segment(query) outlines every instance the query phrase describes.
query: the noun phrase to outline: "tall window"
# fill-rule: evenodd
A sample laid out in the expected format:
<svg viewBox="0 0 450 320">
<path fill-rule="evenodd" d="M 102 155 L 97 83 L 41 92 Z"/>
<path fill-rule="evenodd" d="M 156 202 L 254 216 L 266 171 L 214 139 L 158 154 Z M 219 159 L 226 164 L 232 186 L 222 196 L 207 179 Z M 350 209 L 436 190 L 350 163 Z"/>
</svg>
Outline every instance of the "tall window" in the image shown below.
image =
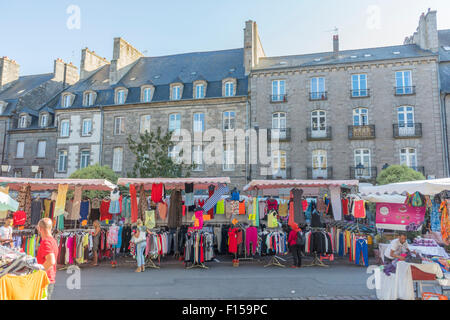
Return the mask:
<svg viewBox="0 0 450 320">
<path fill-rule="evenodd" d="M 398 122 L 399 131 L 399 135 L 403 136 L 408 135 L 414 135 L 415 131 L 414 118 L 414 108 L 411 106 L 403 106 L 397 108 Z"/>
<path fill-rule="evenodd" d="M 192 162 L 194 166 L 193 170 L 197 171 L 201 171 L 204 169 L 203 166 L 203 150 L 201 145 L 195 145 L 193 146 L 192 155 Z"/>
<path fill-rule="evenodd" d="M 226 171 L 234 170 L 234 145 L 230 144 L 226 144 L 225 146 L 224 144 L 223 161 L 223 170 Z"/>
<path fill-rule="evenodd" d="M 233 111 L 225 111 L 223 114 L 223 130 L 231 130 L 235 129 L 235 112 Z"/>
<path fill-rule="evenodd" d="M 70 128 L 70 124 L 69 120 L 65 119 L 67 120 L 62 120 L 60 124 L 60 136 L 63 137 L 68 137 L 69 135 Z"/>
<path fill-rule="evenodd" d="M 181 126 L 181 115 L 178 113 L 174 114 L 170 114 L 169 117 L 169 131 L 173 131 L 175 135 L 180 134 Z"/>
<path fill-rule="evenodd" d="M 313 169 L 318 170 L 322 170 L 327 169 L 327 151 L 325 150 L 314 150 L 312 153 L 312 165 Z"/>
<path fill-rule="evenodd" d="M 146 132 L 150 132 L 151 126 L 151 115 L 142 115 L 140 118 L 140 133 L 143 134 Z"/>
<path fill-rule="evenodd" d="M 38 140 L 37 153 L 37 158 L 45 158 L 46 148 L 46 141 L 44 140 L 40 140 L 39 142 Z"/>
<path fill-rule="evenodd" d="M 284 139 L 286 136 L 286 113 L 284 112 L 277 112 L 272 115 L 272 138 Z"/>
<path fill-rule="evenodd" d="M 368 149 L 356 149 L 354 152 L 355 167 L 356 167 L 360 164 L 364 166 L 364 168 L 361 176 L 358 176 L 358 172 L 356 169 L 355 175 L 356 177 L 369 178 L 371 177 L 371 157 L 370 150 Z"/>
<path fill-rule="evenodd" d="M 143 98 L 144 102 L 150 102 L 151 100 L 151 88 L 145 88 L 144 91 Z"/>
<path fill-rule="evenodd" d="M 94 103 L 94 93 L 92 92 L 87 92 L 86 94 L 85 92 L 84 99 L 84 105 L 87 106 L 92 106 Z"/>
<path fill-rule="evenodd" d="M 199 99 L 204 98 L 205 96 L 205 88 L 204 84 L 200 84 L 196 85 L 196 98 Z"/>
<path fill-rule="evenodd" d="M 80 169 L 82 169 L 88 167 L 90 163 L 90 151 L 88 150 L 82 150 L 80 156 Z"/>
<path fill-rule="evenodd" d="M 69 95 L 65 95 L 63 98 L 63 107 L 68 108 L 66 107 L 70 107 L 71 103 L 71 96 Z"/>
<path fill-rule="evenodd" d="M 113 149 L 113 163 L 112 168 L 114 172 L 120 172 L 122 171 L 123 155 L 123 148 L 121 147 L 117 147 Z"/>
<path fill-rule="evenodd" d="M 22 169 L 15 169 L 14 172 L 14 177 L 17 178 L 21 178 L 22 176 Z"/>
<path fill-rule="evenodd" d="M 82 128 L 82 136 L 87 136 L 91 134 L 92 132 L 92 119 L 83 119 Z"/>
<path fill-rule="evenodd" d="M 60 150 L 58 154 L 58 172 L 63 172 L 67 171 L 67 151 L 65 150 Z"/>
<path fill-rule="evenodd" d="M 123 117 L 115 117 L 114 120 L 114 135 L 121 135 L 125 133 L 125 118 Z"/>
<path fill-rule="evenodd" d="M 45 127 L 47 126 L 48 118 L 48 114 L 45 113 L 41 115 L 40 120 L 40 127 Z"/>
<path fill-rule="evenodd" d="M 19 128 L 26 128 L 27 126 L 27 117 L 26 115 L 22 115 L 21 117 L 20 115 L 19 124 Z"/>
<path fill-rule="evenodd" d="M 311 99 L 322 99 L 323 96 L 324 98 L 325 92 L 325 78 L 321 77 L 316 77 L 311 79 Z"/>
<path fill-rule="evenodd" d="M 285 80 L 274 80 L 276 81 L 272 81 L 272 101 L 283 101 L 285 97 L 286 92 L 285 89 Z"/>
<path fill-rule="evenodd" d="M 228 97 L 234 96 L 234 83 L 230 81 L 225 83 L 225 96 Z"/>
<path fill-rule="evenodd" d="M 409 94 L 413 93 L 412 82 L 411 71 L 407 70 L 409 71 L 400 71 L 396 72 L 396 94 Z"/>
<path fill-rule="evenodd" d="M 43 169 L 39 169 L 35 174 L 34 178 L 37 179 L 42 179 L 43 175 Z"/>
<path fill-rule="evenodd" d="M 18 141 L 16 147 L 16 158 L 23 158 L 24 156 L 24 141 Z"/>
<path fill-rule="evenodd" d="M 279 173 L 286 170 L 286 151 L 278 150 L 274 150 L 272 153 L 272 168 L 273 174 Z"/>
<path fill-rule="evenodd" d="M 400 164 L 408 166 L 408 167 L 416 169 L 417 167 L 417 154 L 416 149 L 412 148 L 402 148 L 400 151 Z"/>
<path fill-rule="evenodd" d="M 352 96 L 355 97 L 363 97 L 368 95 L 367 84 L 367 75 L 365 74 L 355 74 L 357 75 L 352 75 Z"/>
<path fill-rule="evenodd" d="M 316 110 L 311 113 L 311 126 L 313 138 L 314 137 L 322 136 L 326 134 L 326 112 L 322 110 Z"/>
<path fill-rule="evenodd" d="M 180 150 L 179 146 L 176 145 L 174 146 L 169 147 L 168 152 L 168 156 L 176 163 L 181 163 L 182 158 L 178 155 L 180 155 Z"/>
<path fill-rule="evenodd" d="M 117 99 L 116 97 L 117 104 L 124 104 L 125 102 L 125 90 L 122 89 L 117 91 Z"/>
<path fill-rule="evenodd" d="M 193 124 L 193 131 L 196 132 L 203 132 L 205 129 L 204 118 L 204 114 L 202 113 L 194 113 Z"/>
<path fill-rule="evenodd" d="M 173 86 L 172 89 L 172 100 L 180 100 L 181 98 L 181 86 Z"/>
<path fill-rule="evenodd" d="M 353 110 L 353 125 L 356 126 L 367 126 L 368 124 L 368 109 L 364 108 L 357 108 Z"/>
</svg>

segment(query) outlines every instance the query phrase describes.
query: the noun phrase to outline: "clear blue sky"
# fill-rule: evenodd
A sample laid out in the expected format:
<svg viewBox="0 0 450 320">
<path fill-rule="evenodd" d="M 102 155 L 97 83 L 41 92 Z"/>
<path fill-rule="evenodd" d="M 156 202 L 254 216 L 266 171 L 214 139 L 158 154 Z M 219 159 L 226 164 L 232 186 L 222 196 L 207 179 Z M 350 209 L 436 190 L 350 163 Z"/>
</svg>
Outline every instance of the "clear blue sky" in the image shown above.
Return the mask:
<svg viewBox="0 0 450 320">
<path fill-rule="evenodd" d="M 9 1 L 0 1 L 0 24 L 0 56 L 7 56 L 16 60 L 21 66 L 20 75 L 52 72 L 53 60 L 58 57 L 79 66 L 81 48 L 88 47 L 108 59 L 112 58 L 113 37 L 121 36 L 147 56 L 155 56 L 198 51 L 207 51 L 243 47 L 243 30 L 245 21 L 251 19 L 257 22 L 264 49 L 268 56 L 285 55 L 329 51 L 332 47 L 332 30 L 335 26 L 339 28 L 341 50 L 401 44 L 406 36 L 410 35 L 416 30 L 420 14 L 429 7 L 438 11 L 438 29 L 450 29 L 450 0 L 286 0 L 229 0 L 225 1 L 209 0 L 121 1 L 116 6 L 116 1 L 92 0 L 53 0 L 39 1 L 31 0 Z M 80 8 L 81 29 L 69 29 L 66 23 L 71 15 L 66 12 L 68 7 L 73 4 Z"/>
</svg>

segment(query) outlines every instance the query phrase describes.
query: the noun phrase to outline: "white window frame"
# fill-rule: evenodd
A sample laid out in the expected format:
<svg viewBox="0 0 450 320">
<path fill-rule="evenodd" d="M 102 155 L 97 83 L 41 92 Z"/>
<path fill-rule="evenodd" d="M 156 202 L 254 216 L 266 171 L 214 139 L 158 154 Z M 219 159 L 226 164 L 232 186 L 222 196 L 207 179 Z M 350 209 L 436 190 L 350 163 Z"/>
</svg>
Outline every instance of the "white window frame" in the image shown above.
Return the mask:
<svg viewBox="0 0 450 320">
<path fill-rule="evenodd" d="M 126 103 L 125 102 L 125 90 L 123 89 L 119 89 L 118 91 L 117 89 L 117 93 L 116 96 L 117 94 L 116 100 L 118 105 Z"/>
<path fill-rule="evenodd" d="M 203 155 L 203 146 L 201 145 L 194 145 L 192 148 L 192 164 L 194 165 L 193 170 L 194 171 L 202 171 L 204 170 Z"/>
<path fill-rule="evenodd" d="M 413 81 L 412 78 L 412 71 L 410 70 L 403 70 L 401 71 L 396 71 L 395 73 L 396 93 L 399 94 L 411 94 L 412 92 Z M 405 77 L 408 73 L 409 77 Z"/>
<path fill-rule="evenodd" d="M 42 179 L 43 175 L 43 169 L 40 169 L 35 173 L 34 178 L 37 179 Z"/>
<path fill-rule="evenodd" d="M 68 154 L 67 150 L 59 150 L 58 155 L 58 172 L 67 172 L 67 168 Z"/>
<path fill-rule="evenodd" d="M 94 103 L 94 93 L 92 92 L 86 92 L 84 95 L 84 106 L 92 106 Z"/>
<path fill-rule="evenodd" d="M 152 92 L 152 88 L 146 87 L 148 88 L 144 88 L 143 97 L 143 102 L 151 102 L 152 95 L 151 97 Z"/>
<path fill-rule="evenodd" d="M 224 131 L 233 130 L 236 128 L 236 112 L 231 110 L 229 110 L 223 112 L 223 129 Z"/>
<path fill-rule="evenodd" d="M 417 149 L 415 148 L 408 147 L 404 148 L 400 148 L 400 165 L 405 165 L 416 170 L 418 165 L 417 156 Z"/>
<path fill-rule="evenodd" d="M 196 99 L 201 99 L 205 98 L 205 85 L 203 84 L 197 84 L 196 87 Z"/>
<path fill-rule="evenodd" d="M 47 127 L 49 115 L 47 113 L 43 113 L 42 115 L 41 113 L 40 122 L 40 127 Z"/>
<path fill-rule="evenodd" d="M 114 117 L 114 135 L 121 135 L 125 134 L 125 117 L 121 116 L 116 116 L 118 117 Z"/>
<path fill-rule="evenodd" d="M 354 74 L 351 76 L 352 88 L 352 97 L 364 97 L 368 96 L 368 79 L 367 74 Z"/>
<path fill-rule="evenodd" d="M 25 115 L 21 115 L 19 119 L 19 128 L 26 128 L 27 126 L 27 116 Z"/>
<path fill-rule="evenodd" d="M 272 153 L 272 164 L 271 162 L 272 169 L 272 173 L 273 175 L 282 173 L 286 171 L 287 167 L 287 152 L 283 150 L 274 150 Z"/>
<path fill-rule="evenodd" d="M 368 108 L 356 108 L 354 109 L 353 110 L 353 126 L 365 126 L 369 125 L 369 112 Z"/>
<path fill-rule="evenodd" d="M 24 158 L 25 142 L 26 141 L 17 141 L 16 146 L 16 158 L 18 159 L 22 159 Z"/>
<path fill-rule="evenodd" d="M 93 123 L 92 118 L 84 118 L 82 122 L 82 136 L 90 136 L 92 133 L 92 125 Z M 86 132 L 87 123 L 90 123 L 88 127 L 88 129 Z"/>
<path fill-rule="evenodd" d="M 172 87 L 172 100 L 181 100 L 181 87 L 180 85 L 176 85 Z"/>
<path fill-rule="evenodd" d="M 66 119 L 62 119 L 60 123 L 60 137 L 69 137 L 70 133 L 70 120 Z"/>
<path fill-rule="evenodd" d="M 88 167 L 90 164 L 90 150 L 81 150 L 80 155 L 80 169 L 82 169 Z"/>
<path fill-rule="evenodd" d="M 140 126 L 139 130 L 140 134 L 145 134 L 145 132 L 146 132 L 150 133 L 151 129 L 151 118 L 152 118 L 150 114 L 140 115 Z"/>
<path fill-rule="evenodd" d="M 283 101 L 284 97 L 286 94 L 286 81 L 284 80 L 273 80 L 272 83 L 272 101 Z"/>
<path fill-rule="evenodd" d="M 325 110 L 315 110 L 311 112 L 311 134 L 313 138 L 324 137 L 326 136 L 326 126 L 327 126 L 326 122 L 327 114 Z"/>
<path fill-rule="evenodd" d="M 181 131 L 181 114 L 179 113 L 171 113 L 173 114 L 169 114 L 169 131 L 170 131 L 174 133 L 174 135 L 179 135 Z"/>
<path fill-rule="evenodd" d="M 67 94 L 63 96 L 63 107 L 66 108 L 70 107 L 71 105 L 71 95 L 69 94 Z"/>
<path fill-rule="evenodd" d="M 365 178 L 367 179 L 372 177 L 371 166 L 371 154 L 370 149 L 362 148 L 358 149 L 355 149 L 354 152 L 355 173 L 355 178 Z M 358 176 L 356 167 L 357 167 L 360 162 L 365 167 L 363 175 L 362 176 Z M 365 161 L 365 158 L 369 159 L 367 160 L 369 161 Z"/>
<path fill-rule="evenodd" d="M 310 81 L 311 94 L 311 98 L 316 100 L 321 99 L 323 94 L 325 94 L 326 90 L 326 84 L 325 77 L 312 77 Z M 321 84 L 323 83 L 323 88 L 321 88 Z"/>
<path fill-rule="evenodd" d="M 233 171 L 235 170 L 235 166 L 234 153 L 235 155 L 234 148 L 234 144 L 226 144 L 225 146 L 224 144 L 223 155 L 223 171 Z"/>
<path fill-rule="evenodd" d="M 181 156 L 180 158 L 180 153 L 181 151 L 178 145 L 174 145 L 174 146 L 169 147 L 168 152 L 168 157 L 170 157 L 174 163 L 179 164 L 181 164 L 182 160 Z"/>
<path fill-rule="evenodd" d="M 39 158 L 45 158 L 46 154 L 46 140 L 38 140 L 37 149 L 37 153 L 36 157 Z M 41 144 L 43 144 L 42 148 L 41 145 Z"/>
<path fill-rule="evenodd" d="M 232 81 L 227 81 L 225 84 L 225 97 L 230 97 L 234 96 L 234 82 Z"/>
<path fill-rule="evenodd" d="M 122 171 L 123 161 L 123 148 L 121 147 L 117 147 L 113 148 L 113 157 L 112 170 L 115 172 L 120 172 Z"/>
<path fill-rule="evenodd" d="M 204 132 L 205 130 L 205 114 L 203 113 L 194 113 L 193 116 L 193 132 Z"/>
</svg>

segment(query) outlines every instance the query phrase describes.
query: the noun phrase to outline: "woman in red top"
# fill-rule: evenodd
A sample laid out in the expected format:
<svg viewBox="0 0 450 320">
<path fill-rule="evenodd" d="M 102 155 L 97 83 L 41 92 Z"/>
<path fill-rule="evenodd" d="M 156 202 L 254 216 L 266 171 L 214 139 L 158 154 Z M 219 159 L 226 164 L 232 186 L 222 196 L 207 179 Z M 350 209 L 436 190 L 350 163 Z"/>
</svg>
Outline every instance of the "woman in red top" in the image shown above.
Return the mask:
<svg viewBox="0 0 450 320">
<path fill-rule="evenodd" d="M 301 229 L 297 228 L 293 228 L 290 232 L 288 238 L 288 242 L 290 250 L 293 256 L 294 262 L 294 263 L 291 268 L 300 268 L 301 266 L 301 249 L 300 245 L 297 244 L 297 239 L 301 230 Z"/>
</svg>

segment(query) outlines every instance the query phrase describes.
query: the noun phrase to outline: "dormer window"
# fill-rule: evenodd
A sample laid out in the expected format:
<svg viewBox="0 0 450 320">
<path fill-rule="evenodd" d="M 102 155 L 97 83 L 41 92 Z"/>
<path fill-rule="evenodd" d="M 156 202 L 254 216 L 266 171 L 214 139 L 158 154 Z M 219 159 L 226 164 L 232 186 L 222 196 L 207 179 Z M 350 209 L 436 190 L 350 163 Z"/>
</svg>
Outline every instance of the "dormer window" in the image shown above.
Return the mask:
<svg viewBox="0 0 450 320">
<path fill-rule="evenodd" d="M 19 119 L 19 128 L 26 128 L 27 126 L 27 116 L 25 115 L 21 115 Z"/>
<path fill-rule="evenodd" d="M 48 123 L 48 119 L 49 115 L 47 113 L 43 113 L 43 115 L 42 113 L 40 117 L 40 121 L 39 123 L 40 127 L 47 127 Z"/>
<path fill-rule="evenodd" d="M 90 106 L 94 105 L 95 97 L 95 93 L 91 91 L 89 92 L 85 92 L 84 94 L 83 105 L 86 106 Z"/>
<path fill-rule="evenodd" d="M 205 88 L 204 84 L 199 84 L 197 85 L 196 86 L 196 99 L 201 99 L 205 97 Z"/>
<path fill-rule="evenodd" d="M 236 94 L 236 79 L 232 78 L 229 78 L 222 80 L 222 96 L 229 97 L 235 96 Z"/>
<path fill-rule="evenodd" d="M 63 96 L 63 103 L 62 103 L 64 108 L 67 108 L 71 106 L 72 102 L 72 98 L 70 94 L 67 94 Z"/>
<path fill-rule="evenodd" d="M 173 86 L 172 89 L 172 100 L 180 100 L 181 98 L 181 86 L 177 85 L 178 86 Z"/>
<path fill-rule="evenodd" d="M 154 87 L 148 85 L 146 86 L 141 87 L 141 102 L 151 102 L 153 97 L 154 91 Z"/>
<path fill-rule="evenodd" d="M 117 91 L 116 98 L 116 104 L 124 104 L 125 102 L 125 90 L 123 89 L 121 89 Z"/>
<path fill-rule="evenodd" d="M 3 114 L 6 104 L 5 102 L 0 101 L 0 115 Z"/>
</svg>

